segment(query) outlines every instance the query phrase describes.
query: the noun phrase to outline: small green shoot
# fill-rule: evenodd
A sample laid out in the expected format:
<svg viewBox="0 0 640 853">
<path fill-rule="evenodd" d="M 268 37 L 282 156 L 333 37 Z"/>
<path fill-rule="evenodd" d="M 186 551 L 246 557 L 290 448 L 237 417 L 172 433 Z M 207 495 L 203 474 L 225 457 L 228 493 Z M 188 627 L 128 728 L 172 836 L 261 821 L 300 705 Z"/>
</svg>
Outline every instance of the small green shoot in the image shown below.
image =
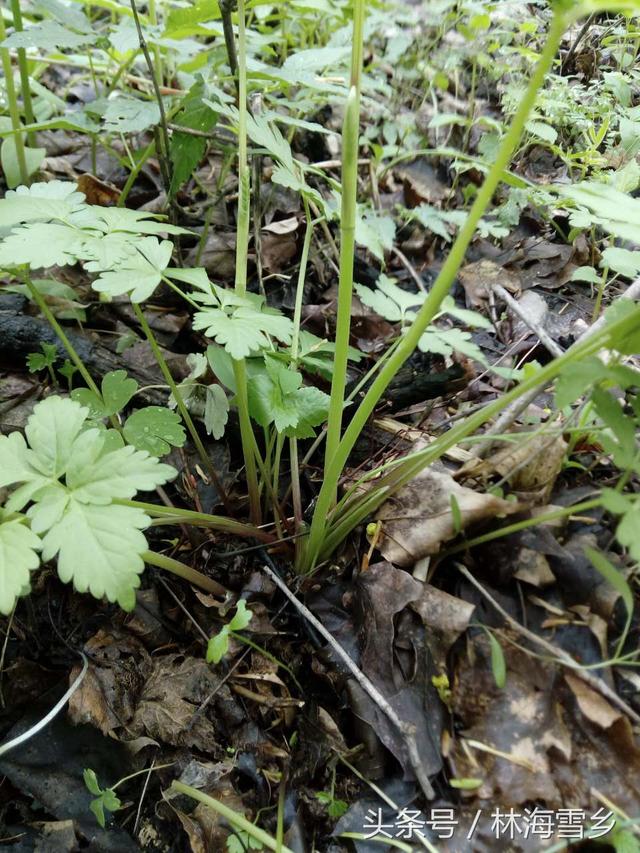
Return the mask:
<svg viewBox="0 0 640 853">
<path fill-rule="evenodd" d="M 235 613 L 230 622 L 223 626 L 219 632 L 209 640 L 207 648 L 206 657 L 208 663 L 218 664 L 228 652 L 229 644 L 229 637 L 234 633 L 244 630 L 249 624 L 253 615 L 247 608 L 245 600 L 240 598 L 236 607 Z"/>
</svg>

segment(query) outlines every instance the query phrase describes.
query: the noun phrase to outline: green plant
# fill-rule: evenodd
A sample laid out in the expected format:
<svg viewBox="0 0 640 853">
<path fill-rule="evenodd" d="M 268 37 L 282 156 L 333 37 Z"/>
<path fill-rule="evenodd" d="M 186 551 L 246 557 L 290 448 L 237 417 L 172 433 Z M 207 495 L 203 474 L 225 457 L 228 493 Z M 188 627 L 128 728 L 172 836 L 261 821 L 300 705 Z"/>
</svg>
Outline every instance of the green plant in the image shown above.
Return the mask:
<svg viewBox="0 0 640 853">
<path fill-rule="evenodd" d="M 252 612 L 247 609 L 245 600 L 240 599 L 236 607 L 235 613 L 230 621 L 222 627 L 218 633 L 210 638 L 207 646 L 206 657 L 207 662 L 217 664 L 224 658 L 228 651 L 229 641 L 229 637 L 240 631 L 244 630 L 249 624 L 253 616 Z"/>
</svg>

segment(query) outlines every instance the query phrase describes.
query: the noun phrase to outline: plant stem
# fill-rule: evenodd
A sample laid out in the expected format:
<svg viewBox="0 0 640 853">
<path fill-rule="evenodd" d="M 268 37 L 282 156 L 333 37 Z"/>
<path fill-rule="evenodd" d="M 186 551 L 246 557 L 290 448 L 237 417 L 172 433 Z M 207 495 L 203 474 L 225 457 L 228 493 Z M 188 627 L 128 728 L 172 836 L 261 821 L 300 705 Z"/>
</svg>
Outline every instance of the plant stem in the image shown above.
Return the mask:
<svg viewBox="0 0 640 853">
<path fill-rule="evenodd" d="M 145 562 L 167 571 L 181 578 L 211 594 L 218 596 L 226 597 L 228 591 L 221 585 L 200 572 L 177 560 L 166 555 L 151 551 L 146 551 L 142 555 Z"/>
<path fill-rule="evenodd" d="M 242 297 L 246 294 L 247 280 L 248 245 L 250 222 L 250 172 L 248 162 L 247 125 L 247 89 L 245 11 L 244 0 L 238 0 L 238 64 L 237 68 L 239 117 L 238 122 L 238 177 L 239 183 L 236 240 L 235 292 Z M 249 413 L 248 402 L 246 366 L 244 360 L 234 360 L 233 365 L 237 391 L 237 401 L 243 453 L 250 508 L 250 516 L 253 523 L 258 524 L 261 517 L 260 498 L 256 462 L 257 445 Z"/>
<path fill-rule="evenodd" d="M 241 814 L 233 810 L 218 800 L 197 789 L 178 781 L 172 781 L 171 790 L 187 796 L 213 809 L 235 828 L 247 833 L 251 837 L 269 849 L 275 851 L 278 843 L 272 836 L 248 820 Z M 281 845 L 280 850 L 284 853 L 293 853 L 288 847 Z"/>
<path fill-rule="evenodd" d="M 437 312 L 444 298 L 448 293 L 474 234 L 479 220 L 487 207 L 521 137 L 524 127 L 537 95 L 553 62 L 566 25 L 563 13 L 554 12 L 545 45 L 510 127 L 501 144 L 494 163 L 478 193 L 467 218 L 426 300 L 396 349 L 374 381 L 363 399 L 334 454 L 327 454 L 323 483 L 317 501 L 307 543 L 306 560 L 308 570 L 314 565 L 320 551 L 325 531 L 327 515 L 333 504 L 338 482 L 349 455 L 374 408 L 390 382 L 415 349 L 422 335 Z"/>
<path fill-rule="evenodd" d="M 354 13 L 352 58 L 350 88 L 346 106 L 342 135 L 342 166 L 340 266 L 334 363 L 334 369 L 332 378 L 325 452 L 325 471 L 336 454 L 340 441 L 348 359 L 355 248 L 355 235 L 357 204 L 357 192 L 360 103 L 360 88 L 363 44 L 364 0 L 355 0 Z M 332 484 L 332 493 L 328 495 L 331 505 L 335 504 L 337 489 L 337 479 Z"/>
<path fill-rule="evenodd" d="M 29 178 L 22 129 L 13 74 L 13 69 L 8 48 L 0 48 L 8 106 L 20 175 L 21 183 L 28 186 Z M 3 15 L 0 13 L 0 43 L 6 39 L 6 30 Z"/>
<path fill-rule="evenodd" d="M 131 302 L 133 310 L 150 345 L 155 358 L 176 402 L 178 409 L 209 476 L 224 505 L 227 512 L 231 512 L 228 496 L 218 476 L 190 415 L 175 381 L 170 371 L 154 335 L 139 304 Z"/>
<path fill-rule="evenodd" d="M 25 123 L 29 125 L 36 123 L 32 105 L 31 92 L 26 52 L 24 48 L 17 48 L 17 54 L 18 64 L 20 75 L 22 100 L 24 109 Z M 20 6 L 20 0 L 11 0 L 11 6 L 14 28 L 15 32 L 23 32 L 23 24 Z M 27 132 L 27 141 L 29 145 L 35 145 L 35 136 L 33 132 Z"/>
<path fill-rule="evenodd" d="M 168 524 L 178 524 L 182 523 L 214 529 L 236 536 L 254 538 L 265 543 L 273 543 L 274 537 L 265 531 L 253 526 L 224 517 L 175 507 L 168 507 L 141 501 L 122 499 L 117 499 L 112 502 L 125 506 L 129 506 L 141 509 L 151 516 Z"/>
<path fill-rule="evenodd" d="M 82 360 L 68 338 L 47 304 L 44 298 L 34 285 L 29 275 L 25 273 L 23 279 L 34 300 L 63 345 L 71 360 L 78 370 L 88 387 L 100 398 L 101 394 L 99 389 L 84 364 Z"/>
</svg>

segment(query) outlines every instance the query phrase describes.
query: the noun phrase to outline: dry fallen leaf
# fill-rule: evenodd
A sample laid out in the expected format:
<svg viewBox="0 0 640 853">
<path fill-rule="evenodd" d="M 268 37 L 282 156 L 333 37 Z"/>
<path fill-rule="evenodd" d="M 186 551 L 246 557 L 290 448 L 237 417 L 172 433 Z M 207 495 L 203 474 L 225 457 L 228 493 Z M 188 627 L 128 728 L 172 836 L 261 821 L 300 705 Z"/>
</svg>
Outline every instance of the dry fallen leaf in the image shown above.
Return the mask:
<svg viewBox="0 0 640 853">
<path fill-rule="evenodd" d="M 494 284 L 500 285 L 513 294 L 518 294 L 521 288 L 519 277 L 514 273 L 502 267 L 493 261 L 485 259 L 467 265 L 460 269 L 458 276 L 465 291 L 466 303 L 469 308 L 480 309 L 487 305 Z"/>
<path fill-rule="evenodd" d="M 612 724 L 622 716 L 621 712 L 612 707 L 606 699 L 587 685 L 583 680 L 566 671 L 564 677 L 576 699 L 578 705 L 583 714 L 592 722 L 604 729 L 608 729 Z"/>
<path fill-rule="evenodd" d="M 408 566 L 425 556 L 436 554 L 444 542 L 453 538 L 463 529 L 472 524 L 501 515 L 509 515 L 522 509 L 519 504 L 507 501 L 486 493 L 481 493 L 460 485 L 445 471 L 439 471 L 432 467 L 422 472 L 382 506 L 376 517 L 382 524 L 382 535 L 378 543 L 378 548 L 387 560 L 400 566 Z M 459 511 L 459 520 L 451 505 L 453 497 Z"/>
</svg>

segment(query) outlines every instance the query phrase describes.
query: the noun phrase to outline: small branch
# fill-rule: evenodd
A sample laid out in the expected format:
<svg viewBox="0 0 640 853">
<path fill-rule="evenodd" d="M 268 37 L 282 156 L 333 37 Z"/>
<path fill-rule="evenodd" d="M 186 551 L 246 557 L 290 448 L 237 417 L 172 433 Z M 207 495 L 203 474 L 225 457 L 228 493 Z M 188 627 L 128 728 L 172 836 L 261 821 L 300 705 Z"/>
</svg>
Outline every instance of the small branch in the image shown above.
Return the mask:
<svg viewBox="0 0 640 853">
<path fill-rule="evenodd" d="M 219 4 L 223 26 L 223 30 L 229 66 L 232 75 L 236 80 L 236 87 L 237 85 L 238 61 L 233 30 L 232 18 L 232 14 L 236 6 L 235 0 L 220 0 Z"/>
<path fill-rule="evenodd" d="M 587 671 L 565 651 L 532 632 L 523 626 L 507 613 L 495 599 L 484 588 L 462 564 L 455 563 L 457 568 L 465 578 L 469 581 L 516 632 L 551 655 L 562 665 L 568 668 L 591 688 L 601 694 L 637 724 L 640 724 L 640 715 L 633 710 L 611 687 L 602 680 L 592 675 Z"/>
<path fill-rule="evenodd" d="M 493 284 L 493 291 L 504 301 L 514 314 L 535 334 L 546 349 L 555 357 L 559 357 L 564 354 L 564 350 L 551 338 L 543 327 L 532 318 L 527 315 L 520 305 L 505 288 L 498 284 Z"/>
<path fill-rule="evenodd" d="M 380 691 L 363 672 L 359 669 L 345 650 L 333 637 L 324 626 L 303 603 L 299 601 L 277 574 L 267 566 L 263 565 L 263 570 L 311 625 L 318 631 L 345 665 L 362 688 L 376 705 L 385 715 L 400 734 L 407 750 L 412 768 L 427 800 L 434 799 L 435 793 L 424 770 L 417 745 L 414 726 L 403 721 Z"/>
</svg>

